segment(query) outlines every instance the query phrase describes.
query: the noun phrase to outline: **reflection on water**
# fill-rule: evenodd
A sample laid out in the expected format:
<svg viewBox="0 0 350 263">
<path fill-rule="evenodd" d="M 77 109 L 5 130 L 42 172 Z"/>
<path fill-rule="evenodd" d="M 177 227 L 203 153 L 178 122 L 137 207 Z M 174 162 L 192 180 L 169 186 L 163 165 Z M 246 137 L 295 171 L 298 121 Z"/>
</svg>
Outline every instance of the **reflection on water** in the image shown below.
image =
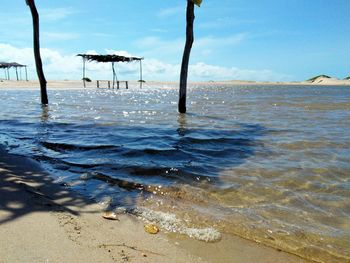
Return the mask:
<svg viewBox="0 0 350 263">
<path fill-rule="evenodd" d="M 187 126 L 186 118 L 186 114 L 179 114 L 178 117 L 178 127 L 177 131 L 179 135 L 180 136 L 185 136 L 186 124 Z"/>
<path fill-rule="evenodd" d="M 189 90 L 189 115 L 177 114 L 177 90 L 170 87 L 122 91 L 95 90 L 51 91 L 50 95 L 52 103 L 49 107 L 40 108 L 36 91 L 1 91 L 0 137 L 12 152 L 27 155 L 40 161 L 60 181 L 78 191 L 98 201 L 102 200 L 110 206 L 123 206 L 156 221 L 170 231 L 178 231 L 205 240 L 218 236 L 212 228 L 227 233 L 235 234 L 321 262 L 348 262 L 350 258 L 350 171 L 349 129 L 350 109 L 350 89 L 342 87 L 196 87 Z M 194 232 L 194 227 L 201 227 L 201 231 Z"/>
<path fill-rule="evenodd" d="M 43 105 L 41 106 L 42 108 L 41 121 L 43 122 L 47 122 L 49 120 L 50 116 L 49 109 L 49 105 Z"/>
</svg>

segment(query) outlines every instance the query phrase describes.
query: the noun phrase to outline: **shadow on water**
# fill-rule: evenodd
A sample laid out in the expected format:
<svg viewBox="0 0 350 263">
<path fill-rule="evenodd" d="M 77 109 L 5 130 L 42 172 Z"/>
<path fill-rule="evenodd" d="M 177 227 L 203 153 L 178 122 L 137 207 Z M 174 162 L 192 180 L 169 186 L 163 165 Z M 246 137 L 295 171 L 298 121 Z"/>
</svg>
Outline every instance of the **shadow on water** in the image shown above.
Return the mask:
<svg viewBox="0 0 350 263">
<path fill-rule="evenodd" d="M 42 163 L 57 175 L 64 177 L 68 186 L 76 187 L 79 192 L 83 187 L 87 192 L 88 197 L 98 198 L 110 194 L 120 194 L 122 200 L 125 196 L 129 200 L 137 197 L 140 192 L 154 192 L 156 186 L 173 187 L 184 185 L 198 186 L 205 183 L 215 186 L 220 185 L 219 174 L 223 169 L 232 168 L 244 163 L 246 159 L 254 155 L 256 151 L 265 152 L 264 145 L 259 139 L 271 131 L 260 125 L 236 123 L 232 128 L 219 129 L 215 128 L 193 126 L 187 115 L 178 115 L 177 124 L 169 125 L 133 126 L 121 125 L 77 124 L 57 123 L 50 121 L 50 111 L 48 107 L 43 107 L 39 123 L 11 123 L 6 125 L 25 127 L 18 133 L 24 140 L 26 155 Z M 0 189 L 1 196 L 8 196 L 0 201 L 1 209 L 7 211 L 11 214 L 6 221 L 19 217 L 29 212 L 37 211 L 35 206 L 12 209 L 9 204 L 21 202 L 14 193 L 22 191 L 24 186 L 18 183 L 14 190 L 6 187 Z M 71 205 L 84 206 L 86 202 L 81 199 L 71 199 L 66 191 L 57 191 L 53 188 L 51 195 L 54 199 L 69 198 L 63 207 Z M 38 188 L 53 184 L 52 179 L 28 173 L 24 176 L 37 184 Z M 4 183 L 11 178 L 12 168 L 16 168 L 14 162 L 10 166 L 1 171 L 1 179 Z M 84 181 L 83 186 L 73 186 L 76 181 Z M 132 206 L 137 202 L 135 200 L 128 204 Z M 88 193 L 94 191 L 94 197 Z M 23 140 L 18 139 L 22 145 Z M 104 189 L 99 191 L 95 189 Z"/>
</svg>

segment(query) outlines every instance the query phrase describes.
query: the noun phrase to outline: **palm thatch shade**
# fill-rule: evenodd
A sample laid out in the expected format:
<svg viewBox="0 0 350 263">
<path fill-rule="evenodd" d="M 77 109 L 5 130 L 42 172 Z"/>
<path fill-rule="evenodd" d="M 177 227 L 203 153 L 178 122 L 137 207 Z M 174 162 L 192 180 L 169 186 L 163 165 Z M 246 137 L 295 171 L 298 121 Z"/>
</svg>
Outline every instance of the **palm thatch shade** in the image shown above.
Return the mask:
<svg viewBox="0 0 350 263">
<path fill-rule="evenodd" d="M 88 61 L 93 61 L 105 63 L 110 62 L 126 62 L 139 61 L 143 60 L 143 58 L 135 57 L 128 57 L 117 55 L 99 55 L 81 54 L 76 55 L 79 56 L 87 60 Z"/>
<path fill-rule="evenodd" d="M 0 62 L 0 68 L 4 68 L 19 67 L 26 67 L 26 65 L 23 65 L 16 62 L 9 62 L 11 63 L 4 62 Z"/>
<path fill-rule="evenodd" d="M 143 80 L 142 79 L 142 60 L 145 58 L 139 57 L 129 57 L 117 55 L 101 55 L 81 54 L 76 55 L 79 56 L 83 58 L 83 83 L 85 88 L 86 86 L 85 80 L 86 82 L 85 71 L 86 67 L 85 62 L 88 61 L 88 62 L 92 61 L 102 63 L 112 63 L 113 79 L 113 89 L 114 87 L 114 83 L 118 80 L 116 72 L 114 67 L 114 63 L 119 62 L 128 62 L 139 61 L 140 65 L 140 87 L 142 87 Z"/>
<path fill-rule="evenodd" d="M 18 68 L 25 68 L 26 79 L 28 82 L 27 71 L 27 65 L 23 65 L 16 62 L 9 62 L 11 63 L 5 62 L 0 62 L 0 68 L 4 69 L 5 73 L 5 78 L 8 80 L 10 80 L 10 76 L 9 71 L 10 68 L 15 68 L 16 73 L 17 81 L 19 80 L 18 72 Z M 20 70 L 20 76 L 22 75 Z"/>
</svg>

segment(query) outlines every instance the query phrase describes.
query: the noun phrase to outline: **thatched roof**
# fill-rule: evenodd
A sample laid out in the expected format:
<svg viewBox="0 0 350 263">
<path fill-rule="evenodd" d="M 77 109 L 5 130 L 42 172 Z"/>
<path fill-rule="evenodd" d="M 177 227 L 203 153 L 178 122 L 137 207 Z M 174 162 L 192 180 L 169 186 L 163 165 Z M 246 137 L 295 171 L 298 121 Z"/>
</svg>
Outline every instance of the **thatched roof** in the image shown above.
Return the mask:
<svg viewBox="0 0 350 263">
<path fill-rule="evenodd" d="M 135 57 L 128 57 L 117 55 L 99 55 L 81 54 L 76 55 L 79 56 L 89 61 L 104 62 L 102 63 L 113 62 L 127 62 L 138 61 L 143 60 L 143 58 Z"/>
<path fill-rule="evenodd" d="M 19 67 L 26 67 L 26 65 L 23 65 L 16 62 L 6 63 L 8 62 L 0 62 L 0 68 L 4 68 Z"/>
<path fill-rule="evenodd" d="M 26 65 L 23 65 L 16 62 L 8 63 L 12 66 L 10 67 L 26 67 Z"/>
<path fill-rule="evenodd" d="M 0 68 L 9 68 L 9 63 L 4 62 L 0 62 Z"/>
</svg>

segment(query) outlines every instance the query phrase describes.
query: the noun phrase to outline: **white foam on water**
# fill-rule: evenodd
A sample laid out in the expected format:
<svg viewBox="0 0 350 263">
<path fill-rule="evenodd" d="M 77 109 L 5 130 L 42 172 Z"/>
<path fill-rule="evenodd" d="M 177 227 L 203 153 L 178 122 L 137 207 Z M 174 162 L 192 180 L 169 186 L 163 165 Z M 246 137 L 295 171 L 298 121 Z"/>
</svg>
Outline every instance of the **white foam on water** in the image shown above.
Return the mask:
<svg viewBox="0 0 350 263">
<path fill-rule="evenodd" d="M 138 208 L 133 211 L 135 214 L 144 220 L 157 224 L 160 228 L 165 230 L 169 232 L 178 233 L 186 235 L 197 240 L 208 242 L 215 242 L 220 240 L 221 236 L 220 232 L 215 229 L 211 227 L 207 228 L 195 228 L 187 227 L 184 221 L 177 218 L 175 214 L 168 213 L 156 211 L 147 208 Z"/>
</svg>

